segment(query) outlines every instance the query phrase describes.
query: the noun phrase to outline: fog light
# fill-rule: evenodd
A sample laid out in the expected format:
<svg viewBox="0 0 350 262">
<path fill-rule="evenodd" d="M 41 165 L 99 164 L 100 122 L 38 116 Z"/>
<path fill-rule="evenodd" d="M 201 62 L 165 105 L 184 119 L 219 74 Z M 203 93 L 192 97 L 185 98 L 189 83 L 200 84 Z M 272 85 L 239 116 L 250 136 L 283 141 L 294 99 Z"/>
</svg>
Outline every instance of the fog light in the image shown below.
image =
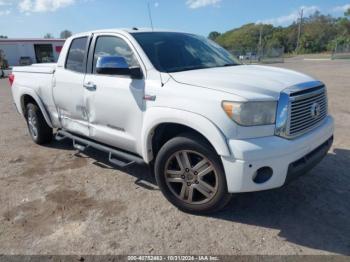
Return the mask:
<svg viewBox="0 0 350 262">
<path fill-rule="evenodd" d="M 272 168 L 268 167 L 262 167 L 257 170 L 253 177 L 253 181 L 258 184 L 261 184 L 267 181 L 272 177 L 273 173 L 273 172 Z"/>
</svg>

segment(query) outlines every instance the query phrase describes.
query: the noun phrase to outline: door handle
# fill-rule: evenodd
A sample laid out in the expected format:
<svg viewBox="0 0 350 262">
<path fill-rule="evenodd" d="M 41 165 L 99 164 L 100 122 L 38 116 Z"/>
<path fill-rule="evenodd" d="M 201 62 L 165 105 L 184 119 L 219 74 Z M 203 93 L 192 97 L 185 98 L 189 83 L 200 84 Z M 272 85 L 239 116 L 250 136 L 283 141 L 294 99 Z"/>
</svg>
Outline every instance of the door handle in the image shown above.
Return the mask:
<svg viewBox="0 0 350 262">
<path fill-rule="evenodd" d="M 89 82 L 84 84 L 85 89 L 89 90 L 90 91 L 95 91 L 97 88 L 96 84 L 92 83 L 93 82 Z"/>
</svg>

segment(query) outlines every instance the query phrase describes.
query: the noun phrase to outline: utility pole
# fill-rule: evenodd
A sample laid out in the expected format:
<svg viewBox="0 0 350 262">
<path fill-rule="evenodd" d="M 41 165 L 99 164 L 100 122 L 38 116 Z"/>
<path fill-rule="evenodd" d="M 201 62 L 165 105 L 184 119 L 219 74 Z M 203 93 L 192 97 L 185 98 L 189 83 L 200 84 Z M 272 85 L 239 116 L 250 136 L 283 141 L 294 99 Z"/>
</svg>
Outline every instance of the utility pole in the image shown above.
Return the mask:
<svg viewBox="0 0 350 262">
<path fill-rule="evenodd" d="M 262 41 L 263 27 L 263 23 L 262 25 L 261 23 L 260 28 L 259 43 L 258 50 L 259 56 L 262 52 Z"/>
<path fill-rule="evenodd" d="M 297 43 L 296 50 L 294 51 L 298 52 L 299 51 L 300 43 L 301 32 L 303 20 L 303 8 L 302 8 L 299 13 L 299 17 L 298 21 L 299 19 L 298 34 Z"/>
</svg>

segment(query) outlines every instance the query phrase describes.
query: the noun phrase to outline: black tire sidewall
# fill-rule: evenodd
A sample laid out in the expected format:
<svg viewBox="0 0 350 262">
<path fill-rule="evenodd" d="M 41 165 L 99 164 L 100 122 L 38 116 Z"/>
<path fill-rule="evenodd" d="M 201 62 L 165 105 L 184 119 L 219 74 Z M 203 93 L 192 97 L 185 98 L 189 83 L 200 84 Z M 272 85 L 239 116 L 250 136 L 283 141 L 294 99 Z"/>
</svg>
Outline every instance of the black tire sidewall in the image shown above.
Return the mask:
<svg viewBox="0 0 350 262">
<path fill-rule="evenodd" d="M 50 128 L 47 124 L 45 119 L 40 109 L 36 104 L 28 103 L 26 107 L 26 119 L 29 132 L 30 135 L 33 141 L 38 144 L 44 144 L 49 143 L 52 139 L 52 128 Z M 37 130 L 38 134 L 35 138 L 30 130 L 28 120 L 28 111 L 32 111 L 36 118 L 37 122 Z"/>
<path fill-rule="evenodd" d="M 161 149 L 158 154 L 155 163 L 155 174 L 158 185 L 163 194 L 167 199 L 171 203 L 183 211 L 191 213 L 209 213 L 217 211 L 227 204 L 230 195 L 227 193 L 227 186 L 225 174 L 220 158 L 208 143 L 191 135 L 182 135 L 169 140 Z M 182 201 L 175 196 L 170 190 L 165 180 L 164 170 L 167 160 L 175 153 L 181 150 L 192 150 L 206 156 L 212 163 L 218 175 L 218 190 L 214 198 L 212 198 L 209 202 L 202 204 L 189 204 Z"/>
</svg>

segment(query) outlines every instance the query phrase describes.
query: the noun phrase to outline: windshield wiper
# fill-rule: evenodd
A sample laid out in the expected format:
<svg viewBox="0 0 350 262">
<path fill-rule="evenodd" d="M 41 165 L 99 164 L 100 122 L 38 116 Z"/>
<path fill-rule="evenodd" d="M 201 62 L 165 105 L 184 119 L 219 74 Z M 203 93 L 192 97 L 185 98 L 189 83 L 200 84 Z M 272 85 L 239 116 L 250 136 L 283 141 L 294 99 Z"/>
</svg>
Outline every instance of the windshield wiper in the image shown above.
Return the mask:
<svg viewBox="0 0 350 262">
<path fill-rule="evenodd" d="M 229 63 L 227 64 L 225 64 L 221 66 L 191 66 L 180 68 L 178 68 L 167 71 L 168 73 L 172 73 L 186 71 L 194 70 L 205 69 L 213 68 L 218 67 L 222 67 L 237 66 L 241 64 Z"/>
<path fill-rule="evenodd" d="M 171 70 L 168 71 L 168 73 L 180 72 L 185 71 L 196 70 L 201 69 L 205 69 L 209 67 L 201 66 L 193 66 L 191 67 L 187 67 L 179 68 Z"/>
<path fill-rule="evenodd" d="M 226 63 L 228 64 L 224 64 L 222 67 L 236 66 L 240 65 L 241 64 L 233 63 Z"/>
</svg>

